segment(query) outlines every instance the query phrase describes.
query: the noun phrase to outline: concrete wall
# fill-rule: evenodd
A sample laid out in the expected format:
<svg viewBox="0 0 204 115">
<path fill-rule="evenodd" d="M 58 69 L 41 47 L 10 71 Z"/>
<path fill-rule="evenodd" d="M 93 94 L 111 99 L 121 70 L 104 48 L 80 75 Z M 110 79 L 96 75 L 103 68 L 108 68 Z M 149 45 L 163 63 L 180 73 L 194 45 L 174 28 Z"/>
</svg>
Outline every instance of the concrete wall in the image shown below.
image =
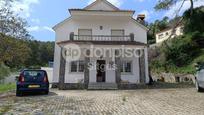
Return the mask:
<svg viewBox="0 0 204 115">
<path fill-rule="evenodd" d="M 53 83 L 53 68 L 45 67 L 41 67 L 41 70 L 45 70 L 47 73 L 49 82 L 52 83 Z"/>
</svg>

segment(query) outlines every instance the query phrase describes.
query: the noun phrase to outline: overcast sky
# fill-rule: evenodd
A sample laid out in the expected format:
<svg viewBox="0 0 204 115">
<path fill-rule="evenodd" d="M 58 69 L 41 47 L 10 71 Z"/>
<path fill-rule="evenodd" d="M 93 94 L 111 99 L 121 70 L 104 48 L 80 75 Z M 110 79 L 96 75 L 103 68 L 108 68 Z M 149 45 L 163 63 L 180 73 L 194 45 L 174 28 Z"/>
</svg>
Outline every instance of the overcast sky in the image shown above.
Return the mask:
<svg viewBox="0 0 204 115">
<path fill-rule="evenodd" d="M 68 12 L 69 7 L 70 8 L 83 8 L 94 1 L 95 0 L 20 0 L 19 2 L 15 2 L 14 5 L 14 11 L 19 14 L 27 20 L 29 25 L 28 29 L 30 33 L 35 39 L 43 41 L 54 41 L 55 39 L 55 34 L 53 30 L 52 29 L 53 26 L 70 16 Z M 126 9 L 135 10 L 135 16 L 142 13 L 146 15 L 146 19 L 148 22 L 152 22 L 156 20 L 157 19 L 161 19 L 165 16 L 174 17 L 175 15 L 175 11 L 180 7 L 181 3 L 179 3 L 174 6 L 169 10 L 167 11 L 157 12 L 153 9 L 155 5 L 158 0 L 107 0 L 116 6 L 122 9 Z M 190 5 L 189 1 L 186 1 L 180 14 L 182 14 L 186 9 L 190 7 Z M 199 6 L 204 5 L 204 0 L 199 0 L 195 3 L 195 7 Z"/>
</svg>

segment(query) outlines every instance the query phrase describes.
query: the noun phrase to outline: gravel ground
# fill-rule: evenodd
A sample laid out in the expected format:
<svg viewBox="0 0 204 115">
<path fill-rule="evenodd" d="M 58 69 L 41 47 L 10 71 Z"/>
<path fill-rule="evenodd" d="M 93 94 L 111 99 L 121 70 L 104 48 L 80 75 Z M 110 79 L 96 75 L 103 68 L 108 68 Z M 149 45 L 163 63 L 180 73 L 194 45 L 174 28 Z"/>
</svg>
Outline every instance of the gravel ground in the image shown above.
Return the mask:
<svg viewBox="0 0 204 115">
<path fill-rule="evenodd" d="M 39 95 L 19 97 L 12 96 L 6 97 L 0 99 L 0 115 L 3 114 L 9 115 L 13 114 L 16 115 L 21 114 L 26 115 L 30 114 L 39 115 L 85 115 L 118 115 L 116 114 L 125 115 L 204 115 L 204 93 L 197 93 L 194 88 L 177 88 L 173 89 L 151 89 L 129 90 L 115 90 L 97 91 L 75 90 L 70 90 L 60 91 L 54 88 L 49 95 Z"/>
</svg>

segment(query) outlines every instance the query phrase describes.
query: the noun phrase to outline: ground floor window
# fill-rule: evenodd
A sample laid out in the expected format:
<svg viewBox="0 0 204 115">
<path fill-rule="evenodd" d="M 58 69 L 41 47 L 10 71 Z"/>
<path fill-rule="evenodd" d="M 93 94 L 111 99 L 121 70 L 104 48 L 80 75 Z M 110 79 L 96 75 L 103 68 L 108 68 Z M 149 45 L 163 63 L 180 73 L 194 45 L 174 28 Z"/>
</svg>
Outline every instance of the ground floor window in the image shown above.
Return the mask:
<svg viewBox="0 0 204 115">
<path fill-rule="evenodd" d="M 132 61 L 122 61 L 121 64 L 121 72 L 124 73 L 131 73 L 132 71 Z"/>
<path fill-rule="evenodd" d="M 74 72 L 84 72 L 84 61 L 80 60 L 78 61 L 72 61 L 70 65 L 71 67 L 70 66 L 71 70 L 69 71 Z"/>
</svg>

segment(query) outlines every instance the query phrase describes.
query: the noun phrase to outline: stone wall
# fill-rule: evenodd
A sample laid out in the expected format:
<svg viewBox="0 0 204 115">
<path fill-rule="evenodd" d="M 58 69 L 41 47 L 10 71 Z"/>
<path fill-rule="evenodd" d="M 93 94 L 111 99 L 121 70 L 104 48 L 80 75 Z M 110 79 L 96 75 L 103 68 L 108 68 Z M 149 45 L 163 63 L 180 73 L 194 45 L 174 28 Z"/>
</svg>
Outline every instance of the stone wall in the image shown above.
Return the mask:
<svg viewBox="0 0 204 115">
<path fill-rule="evenodd" d="M 151 73 L 151 75 L 154 81 L 161 81 L 170 83 L 183 82 L 191 82 L 195 83 L 195 76 L 192 74 L 181 74 L 167 73 L 163 72 L 161 73 L 157 74 L 159 73 Z"/>
</svg>

